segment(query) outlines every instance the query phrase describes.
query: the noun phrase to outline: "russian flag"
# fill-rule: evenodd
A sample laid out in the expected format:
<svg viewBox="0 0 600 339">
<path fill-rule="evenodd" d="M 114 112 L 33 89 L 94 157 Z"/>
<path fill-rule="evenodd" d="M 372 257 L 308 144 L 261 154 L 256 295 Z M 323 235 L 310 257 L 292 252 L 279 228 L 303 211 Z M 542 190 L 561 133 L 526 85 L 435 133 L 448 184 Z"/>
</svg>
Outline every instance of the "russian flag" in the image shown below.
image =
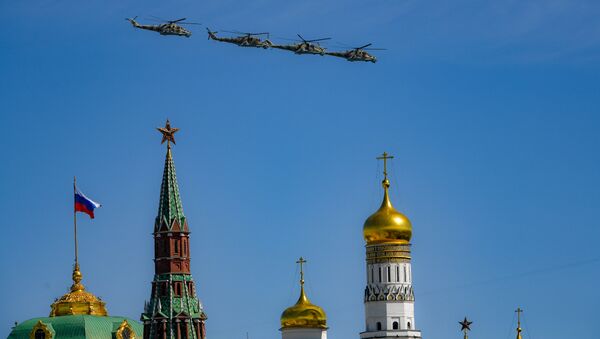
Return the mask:
<svg viewBox="0 0 600 339">
<path fill-rule="evenodd" d="M 82 212 L 88 214 L 93 220 L 94 216 L 94 210 L 102 205 L 98 204 L 100 203 L 95 202 L 87 197 L 81 192 L 76 188 L 75 191 L 75 212 Z"/>
</svg>

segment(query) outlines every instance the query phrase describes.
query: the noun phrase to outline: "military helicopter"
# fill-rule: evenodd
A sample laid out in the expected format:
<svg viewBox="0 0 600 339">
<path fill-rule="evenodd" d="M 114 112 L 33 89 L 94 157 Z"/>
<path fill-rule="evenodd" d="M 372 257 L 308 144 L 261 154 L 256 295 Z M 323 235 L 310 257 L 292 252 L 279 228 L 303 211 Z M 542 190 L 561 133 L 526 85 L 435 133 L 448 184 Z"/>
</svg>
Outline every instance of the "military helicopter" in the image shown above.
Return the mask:
<svg viewBox="0 0 600 339">
<path fill-rule="evenodd" d="M 158 19 L 164 22 L 164 23 L 156 25 L 144 25 L 140 24 L 135 20 L 137 16 L 133 18 L 126 18 L 133 26 L 133 27 L 141 29 L 155 31 L 162 35 L 172 35 L 190 37 L 193 33 L 180 25 L 201 25 L 198 23 L 193 23 L 183 22 L 187 18 L 183 18 L 175 20 L 166 20 Z"/>
<path fill-rule="evenodd" d="M 274 45 L 271 47 L 279 49 L 292 51 L 297 54 L 315 54 L 324 55 L 326 49 L 317 43 L 313 43 L 320 41 L 329 40 L 332 38 L 325 38 L 309 40 L 304 39 L 300 34 L 297 34 L 301 40 L 297 43 L 288 45 Z"/>
<path fill-rule="evenodd" d="M 377 60 L 377 58 L 369 53 L 365 50 L 386 50 L 381 48 L 366 48 L 373 44 L 370 43 L 363 46 L 351 49 L 346 51 L 340 52 L 326 52 L 325 54 L 332 56 L 344 58 L 347 60 L 352 62 L 357 61 L 371 62 L 375 63 Z"/>
<path fill-rule="evenodd" d="M 266 49 L 274 45 L 269 39 L 262 40 L 256 36 L 268 35 L 270 33 L 248 33 L 236 32 L 224 31 L 228 33 L 241 34 L 240 36 L 231 38 L 227 37 L 220 37 L 216 36 L 216 32 L 214 32 L 207 28 L 208 35 L 208 39 L 211 39 L 217 41 L 235 44 L 242 47 L 251 47 L 262 48 Z"/>
</svg>

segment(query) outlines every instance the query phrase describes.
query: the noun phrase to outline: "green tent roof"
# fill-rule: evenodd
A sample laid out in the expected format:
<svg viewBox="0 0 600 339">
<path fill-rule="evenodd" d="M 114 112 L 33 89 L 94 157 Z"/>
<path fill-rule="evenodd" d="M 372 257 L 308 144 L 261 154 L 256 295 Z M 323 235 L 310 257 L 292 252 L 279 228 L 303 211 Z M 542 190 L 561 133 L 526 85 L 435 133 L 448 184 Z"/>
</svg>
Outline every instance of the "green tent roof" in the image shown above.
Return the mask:
<svg viewBox="0 0 600 339">
<path fill-rule="evenodd" d="M 120 325 L 126 320 L 133 330 L 137 338 L 143 338 L 143 326 L 139 323 L 126 317 L 82 315 L 68 315 L 70 316 L 48 317 L 34 318 L 23 322 L 14 327 L 7 339 L 29 339 L 31 331 L 39 321 L 48 327 L 53 333 L 53 339 L 80 339 L 84 338 L 105 339 L 112 339 L 116 338 L 116 333 Z"/>
<path fill-rule="evenodd" d="M 155 231 L 158 231 L 161 226 L 161 223 L 165 223 L 169 229 L 175 219 L 179 222 L 180 227 L 184 227 L 185 219 L 176 176 L 174 163 L 172 155 L 170 146 L 167 150 L 161 188 L 158 215 L 156 221 Z"/>
</svg>

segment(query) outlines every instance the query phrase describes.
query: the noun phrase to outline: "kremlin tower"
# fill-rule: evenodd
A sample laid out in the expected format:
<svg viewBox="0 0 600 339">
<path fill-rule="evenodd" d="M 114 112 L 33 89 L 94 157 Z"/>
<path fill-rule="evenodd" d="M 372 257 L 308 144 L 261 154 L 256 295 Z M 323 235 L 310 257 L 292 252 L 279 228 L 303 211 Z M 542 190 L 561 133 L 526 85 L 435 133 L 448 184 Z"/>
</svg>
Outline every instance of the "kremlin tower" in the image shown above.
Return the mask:
<svg viewBox="0 0 600 339">
<path fill-rule="evenodd" d="M 164 128 L 157 128 L 163 135 L 162 143 L 167 142 L 167 151 L 161 188 L 159 206 L 154 228 L 155 275 L 152 284 L 150 300 L 145 306 L 141 319 L 144 325 L 144 339 L 205 339 L 205 334 L 204 322 L 206 318 L 202 305 L 196 295 L 196 287 L 190 272 L 190 251 L 189 238 L 190 232 L 187 221 L 183 211 L 171 148 L 171 143 L 175 144 L 174 134 L 179 128 L 171 128 L 168 119 Z"/>
<path fill-rule="evenodd" d="M 366 244 L 366 270 L 367 284 L 364 296 L 366 330 L 360 334 L 361 339 L 376 338 L 390 338 L 421 339 L 421 332 L 416 329 L 414 314 L 414 293 L 412 285 L 412 278 L 410 244 L 412 233 L 412 227 L 409 219 L 393 207 L 389 197 L 390 182 L 387 176 L 387 160 L 394 158 L 383 152 L 383 156 L 378 158 L 384 160 L 384 177 L 382 184 L 384 195 L 381 207 L 364 222 L 363 233 Z"/>
<path fill-rule="evenodd" d="M 297 262 L 300 266 L 300 295 L 296 304 L 286 309 L 281 316 L 281 325 L 282 339 L 327 339 L 326 314 L 322 308 L 311 303 L 305 293 L 304 286 L 304 279 L 303 264 L 307 262 L 301 257 Z"/>
</svg>

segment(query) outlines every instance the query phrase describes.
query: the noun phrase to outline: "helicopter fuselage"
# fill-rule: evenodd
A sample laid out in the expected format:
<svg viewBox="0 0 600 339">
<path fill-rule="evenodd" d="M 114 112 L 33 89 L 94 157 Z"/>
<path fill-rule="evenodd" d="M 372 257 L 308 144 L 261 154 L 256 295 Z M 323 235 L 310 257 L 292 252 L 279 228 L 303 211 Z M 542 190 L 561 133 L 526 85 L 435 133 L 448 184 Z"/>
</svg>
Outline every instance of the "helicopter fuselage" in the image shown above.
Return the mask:
<svg viewBox="0 0 600 339">
<path fill-rule="evenodd" d="M 230 38 L 226 37 L 219 37 L 213 32 L 209 31 L 209 39 L 222 42 L 231 43 L 243 47 L 268 48 L 274 45 L 267 39 L 263 40 L 254 36 L 248 35 L 237 37 Z"/>
<path fill-rule="evenodd" d="M 344 58 L 348 61 L 353 62 L 361 61 L 364 62 L 370 62 L 374 63 L 377 61 L 376 57 L 361 49 L 355 49 L 342 52 L 328 52 L 325 54 L 329 55 Z"/>
<path fill-rule="evenodd" d="M 306 42 L 302 42 L 297 44 L 285 45 L 273 45 L 272 47 L 274 48 L 292 51 L 297 54 L 312 54 L 325 55 L 325 49 L 319 45 Z"/>
<path fill-rule="evenodd" d="M 153 31 L 157 32 L 162 35 L 170 35 L 190 37 L 193 34 L 188 30 L 174 23 L 168 23 L 157 25 L 143 25 L 138 23 L 132 19 L 128 19 L 134 27 L 141 29 Z"/>
</svg>

